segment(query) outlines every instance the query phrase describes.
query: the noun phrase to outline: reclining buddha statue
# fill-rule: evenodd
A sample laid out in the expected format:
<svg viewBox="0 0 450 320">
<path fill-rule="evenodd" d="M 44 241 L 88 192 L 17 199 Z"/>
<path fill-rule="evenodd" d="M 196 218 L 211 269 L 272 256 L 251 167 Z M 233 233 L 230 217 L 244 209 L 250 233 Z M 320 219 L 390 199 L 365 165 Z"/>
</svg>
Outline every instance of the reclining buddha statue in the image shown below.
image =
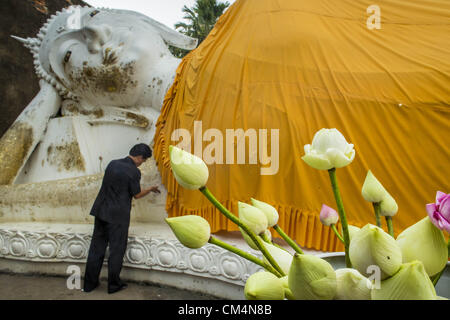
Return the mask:
<svg viewBox="0 0 450 320">
<path fill-rule="evenodd" d="M 110 160 L 121 156 L 137 141 L 150 143 L 165 93 L 173 81 L 180 60 L 172 56 L 166 43 L 185 49 L 193 49 L 196 45 L 196 40 L 178 33 L 144 15 L 131 11 L 72 7 L 52 17 L 42 28 L 36 38 L 23 39 L 14 37 L 31 49 L 37 74 L 41 80 L 41 91 L 20 116 L 2 140 L 1 148 L 2 166 L 7 166 L 0 175 L 0 184 L 37 182 L 76 177 L 101 172 Z"/>
<path fill-rule="evenodd" d="M 426 215 L 425 205 L 433 200 L 437 190 L 448 191 L 448 149 L 443 138 L 448 135 L 449 90 L 448 43 L 445 39 L 449 8 L 448 1 L 391 1 L 383 3 L 381 29 L 369 27 L 371 1 L 303 0 L 237 0 L 225 11 L 202 44 L 181 61 L 170 54 L 167 45 L 188 49 L 196 48 L 196 41 L 172 30 L 145 16 L 130 11 L 72 7 L 53 16 L 35 38 L 18 39 L 31 49 L 42 89 L 0 140 L 0 271 L 4 258 L 84 262 L 93 220 L 89 212 L 100 186 L 103 171 L 110 160 L 125 156 L 132 145 L 143 142 L 153 145 L 154 157 L 141 168 L 144 185 L 158 185 L 161 192 L 133 202 L 129 242 L 124 265 L 218 278 L 241 285 L 255 269 L 243 260 L 220 251 L 208 244 L 194 252 L 182 247 L 167 232 L 164 217 L 197 214 L 209 221 L 213 235 L 219 231 L 240 232 L 200 192 L 179 187 L 170 169 L 169 146 L 178 142 L 177 131 L 183 142 L 193 140 L 194 154 L 210 156 L 208 188 L 231 212 L 238 213 L 237 204 L 254 198 L 272 204 L 279 213 L 279 224 L 301 247 L 323 251 L 343 251 L 343 246 L 330 228 L 321 223 L 319 213 L 323 204 L 332 205 L 335 201 L 326 171 L 314 170 L 301 160 L 315 133 L 324 128 L 336 128 L 355 146 L 356 156 L 351 165 L 339 170 L 339 185 L 350 225 L 360 228 L 375 221 L 372 204 L 361 197 L 361 189 L 368 171 L 372 171 L 399 205 L 394 226 L 395 236 Z M 261 174 L 269 166 L 275 169 L 269 174 Z M 215 288 L 204 284 L 204 290 Z M 151 242 L 144 235 L 153 237 Z"/>
<path fill-rule="evenodd" d="M 40 30 L 36 38 L 25 39 L 13 36 L 31 50 L 37 75 L 40 80 L 40 92 L 23 111 L 0 141 L 0 183 L 3 189 L 0 204 L 0 219 L 7 221 L 27 221 L 86 222 L 89 218 L 88 211 L 104 170 L 111 160 L 126 156 L 132 145 L 142 142 L 151 144 L 165 93 L 172 84 L 180 59 L 175 58 L 168 49 L 168 44 L 185 49 L 196 48 L 197 40 L 183 35 L 144 15 L 132 11 L 71 6 L 52 16 Z M 164 192 L 141 202 L 151 202 L 158 207 L 151 218 L 147 213 L 145 219 L 157 219 L 164 215 Z M 158 174 L 154 161 L 150 162 L 144 169 L 143 181 L 158 183 Z"/>
<path fill-rule="evenodd" d="M 171 87 L 181 60 L 174 57 L 169 50 L 168 45 L 192 51 L 197 45 L 197 40 L 181 34 L 146 16 L 132 11 L 72 6 L 54 14 L 41 29 L 35 38 L 21 38 L 13 36 L 31 50 L 41 89 L 0 140 L 0 271 L 27 272 L 64 275 L 72 264 L 83 265 L 86 261 L 94 219 L 89 213 L 101 185 L 104 171 L 111 160 L 125 157 L 133 145 L 140 143 L 153 144 L 155 128 L 167 90 Z M 226 286 L 237 285 L 232 294 L 223 293 L 223 297 L 232 298 L 241 291 L 244 281 L 259 267 L 210 244 L 195 252 L 187 250 L 177 240 L 164 220 L 168 215 L 166 209 L 167 189 L 163 186 L 156 161 L 152 158 L 140 166 L 142 187 L 158 186 L 161 193 L 153 193 L 141 199 L 133 200 L 127 250 L 125 255 L 123 279 L 148 281 L 210 293 L 214 292 L 216 286 L 204 285 L 208 278 L 215 278 Z"/>
</svg>

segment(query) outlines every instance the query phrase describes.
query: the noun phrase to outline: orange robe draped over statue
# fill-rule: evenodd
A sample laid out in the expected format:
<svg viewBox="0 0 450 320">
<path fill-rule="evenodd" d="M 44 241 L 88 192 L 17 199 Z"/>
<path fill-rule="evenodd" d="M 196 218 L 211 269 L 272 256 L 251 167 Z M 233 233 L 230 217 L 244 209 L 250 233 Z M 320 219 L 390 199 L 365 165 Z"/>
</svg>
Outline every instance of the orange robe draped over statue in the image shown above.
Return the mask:
<svg viewBox="0 0 450 320">
<path fill-rule="evenodd" d="M 337 128 L 356 149 L 356 158 L 349 166 L 336 170 L 349 223 L 359 227 L 375 222 L 372 205 L 361 197 L 361 188 L 369 168 L 398 203 L 399 211 L 393 220 L 396 235 L 426 215 L 425 204 L 434 202 L 436 191 L 450 192 L 450 0 L 376 0 L 381 15 L 369 8 L 375 2 L 364 0 L 237 0 L 223 15 L 205 41 L 196 49 L 184 58 L 177 71 L 175 82 L 167 94 L 157 126 L 154 150 L 163 181 L 168 190 L 167 209 L 170 216 L 197 214 L 210 221 L 212 232 L 223 230 L 239 230 L 232 222 L 225 219 L 199 191 L 186 190 L 177 184 L 170 170 L 168 146 L 180 143 L 171 139 L 173 131 L 181 128 L 190 131 L 192 148 L 201 141 L 203 153 L 217 139 L 199 135 L 199 123 L 203 133 L 212 128 L 219 130 L 223 139 L 223 163 L 208 164 L 210 175 L 207 186 L 220 201 L 237 215 L 237 201 L 249 202 L 251 197 L 270 203 L 279 210 L 279 225 L 302 246 L 327 251 L 342 251 L 343 247 L 329 228 L 320 225 L 319 212 L 323 203 L 336 208 L 327 172 L 313 169 L 301 160 L 304 145 L 311 143 L 315 132 L 322 128 Z M 261 175 L 260 147 L 251 148 L 247 139 L 245 164 L 237 164 L 237 145 L 231 148 L 235 153 L 234 163 L 226 164 L 226 129 L 254 129 L 259 137 L 260 129 L 267 129 L 268 155 L 276 156 L 277 147 L 271 148 L 271 141 L 278 145 L 279 165 L 275 175 Z M 257 164 L 250 163 L 249 148 L 258 154 Z M 278 128 L 278 140 L 269 134 Z M 198 137 L 194 137 L 195 125 Z"/>
</svg>

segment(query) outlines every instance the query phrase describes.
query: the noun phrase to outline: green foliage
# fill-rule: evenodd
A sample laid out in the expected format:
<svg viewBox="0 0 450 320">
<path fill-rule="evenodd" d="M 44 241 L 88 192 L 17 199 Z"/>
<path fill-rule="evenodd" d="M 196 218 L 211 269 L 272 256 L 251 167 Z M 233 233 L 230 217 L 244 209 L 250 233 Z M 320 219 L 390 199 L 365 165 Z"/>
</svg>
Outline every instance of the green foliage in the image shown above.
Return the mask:
<svg viewBox="0 0 450 320">
<path fill-rule="evenodd" d="M 177 22 L 174 26 L 177 31 L 191 37 L 198 39 L 198 46 L 205 39 L 213 28 L 218 19 L 229 6 L 230 4 L 227 2 L 222 3 L 217 0 L 197 0 L 194 6 L 190 8 L 185 5 L 182 10 L 185 15 L 183 18 L 186 22 Z M 170 46 L 169 48 L 173 55 L 180 58 L 184 57 L 189 51 L 187 50 L 177 48 Z"/>
</svg>

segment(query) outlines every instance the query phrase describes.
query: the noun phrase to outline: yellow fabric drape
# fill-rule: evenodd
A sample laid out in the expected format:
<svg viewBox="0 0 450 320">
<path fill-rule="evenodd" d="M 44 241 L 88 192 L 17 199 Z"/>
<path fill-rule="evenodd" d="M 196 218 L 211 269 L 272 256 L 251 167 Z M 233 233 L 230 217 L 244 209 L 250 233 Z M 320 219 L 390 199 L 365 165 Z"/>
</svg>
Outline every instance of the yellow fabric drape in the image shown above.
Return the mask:
<svg viewBox="0 0 450 320">
<path fill-rule="evenodd" d="M 450 0 L 377 0 L 381 15 L 381 29 L 368 29 L 366 22 L 370 15 L 366 10 L 374 1 L 334 0 L 238 0 L 222 16 L 208 37 L 199 47 L 184 58 L 177 71 L 175 82 L 167 94 L 157 126 L 154 149 L 163 181 L 168 190 L 167 209 L 170 216 L 193 214 L 201 215 L 209 221 L 213 232 L 221 230 L 237 230 L 236 226 L 226 219 L 197 191 L 190 191 L 178 186 L 170 171 L 168 146 L 179 142 L 170 140 L 172 132 L 179 128 L 188 129 L 194 138 L 194 121 L 202 121 L 202 129 L 216 128 L 225 136 L 225 129 L 279 129 L 279 169 L 276 175 L 260 175 L 260 164 L 210 164 L 209 188 L 217 198 L 237 215 L 237 201 L 249 202 L 251 197 L 270 203 L 280 211 L 279 225 L 302 246 L 327 251 L 342 251 L 343 247 L 328 227 L 323 227 L 318 218 L 322 203 L 336 208 L 327 172 L 313 169 L 301 160 L 304 145 L 311 143 L 314 133 L 322 128 L 337 128 L 356 148 L 356 157 L 352 164 L 336 171 L 349 223 L 359 227 L 375 222 L 372 206 L 361 197 L 361 188 L 369 168 L 398 202 L 399 210 L 393 221 L 396 235 L 426 215 L 425 204 L 434 201 L 436 191 L 450 192 L 449 177 L 450 89 Z M 203 141 L 203 150 L 212 142 Z"/>
</svg>

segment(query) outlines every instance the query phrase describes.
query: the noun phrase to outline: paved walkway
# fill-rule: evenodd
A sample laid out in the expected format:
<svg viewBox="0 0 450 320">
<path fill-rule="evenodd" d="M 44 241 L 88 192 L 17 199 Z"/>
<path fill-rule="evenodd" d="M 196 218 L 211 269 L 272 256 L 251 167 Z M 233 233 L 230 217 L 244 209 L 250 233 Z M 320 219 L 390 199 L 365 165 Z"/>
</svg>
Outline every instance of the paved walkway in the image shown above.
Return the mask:
<svg viewBox="0 0 450 320">
<path fill-rule="evenodd" d="M 160 286 L 127 282 L 128 286 L 125 290 L 112 294 L 107 294 L 107 284 L 104 279 L 97 289 L 89 293 L 85 293 L 80 290 L 69 290 L 66 285 L 66 278 L 62 277 L 38 276 L 31 276 L 16 274 L 4 274 L 0 273 L 0 300 L 209 300 L 217 298 L 199 293 L 195 293 L 185 290 L 181 290 L 173 288 Z"/>
</svg>

